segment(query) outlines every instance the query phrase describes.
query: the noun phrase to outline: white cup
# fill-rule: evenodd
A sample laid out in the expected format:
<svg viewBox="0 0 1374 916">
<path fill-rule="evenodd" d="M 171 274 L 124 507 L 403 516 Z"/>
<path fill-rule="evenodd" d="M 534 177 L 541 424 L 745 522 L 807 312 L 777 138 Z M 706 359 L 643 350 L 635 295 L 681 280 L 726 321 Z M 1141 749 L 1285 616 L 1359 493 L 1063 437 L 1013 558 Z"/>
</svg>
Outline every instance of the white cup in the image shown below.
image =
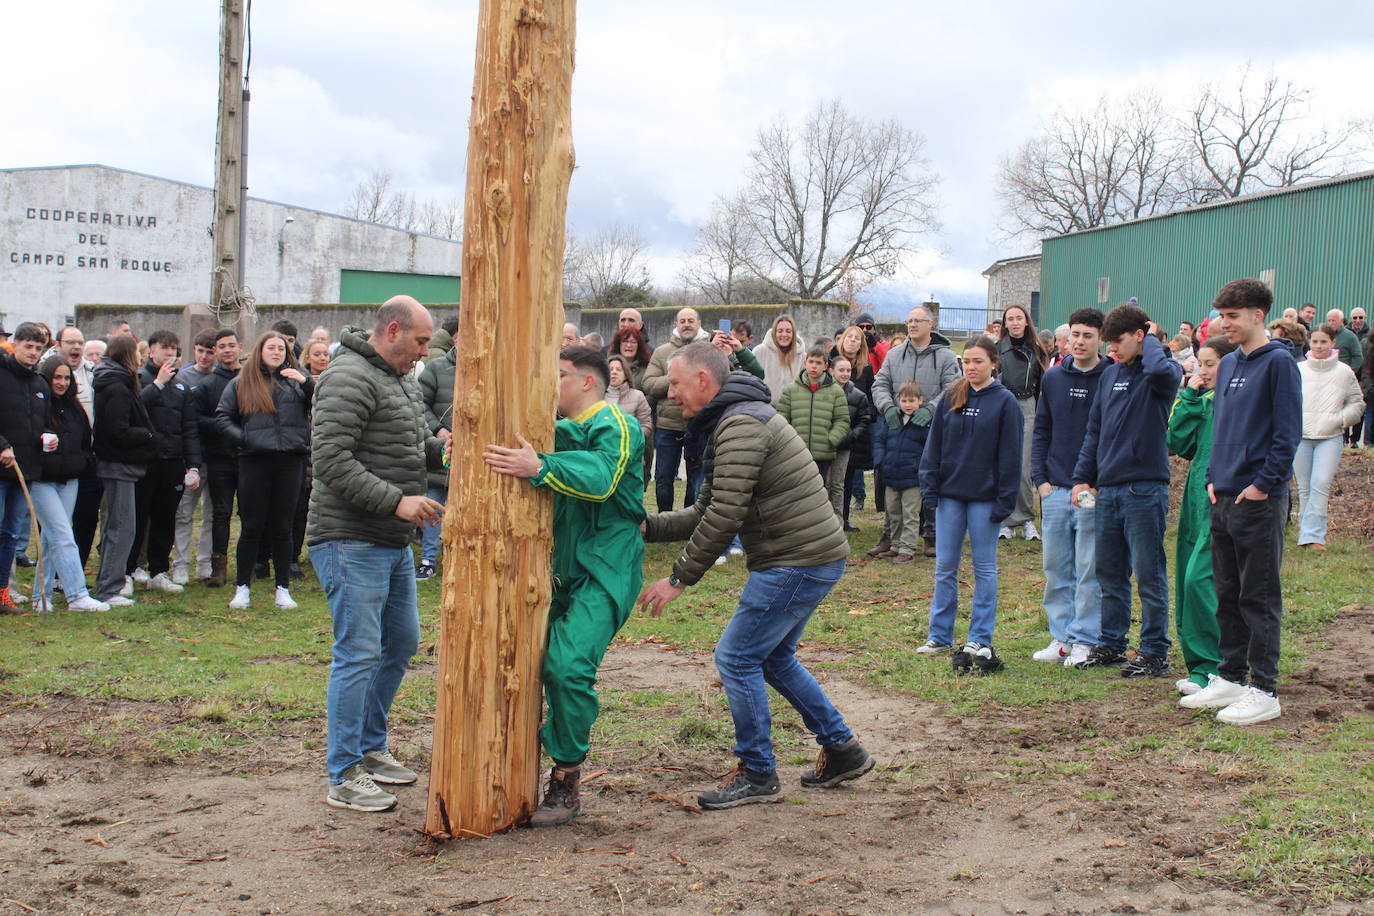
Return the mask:
<svg viewBox="0 0 1374 916">
<path fill-rule="evenodd" d="M 59 437 L 54 433 L 49 432 L 41 434 L 42 450 L 45 452 L 51 452 L 55 451 L 58 445 Z"/>
</svg>

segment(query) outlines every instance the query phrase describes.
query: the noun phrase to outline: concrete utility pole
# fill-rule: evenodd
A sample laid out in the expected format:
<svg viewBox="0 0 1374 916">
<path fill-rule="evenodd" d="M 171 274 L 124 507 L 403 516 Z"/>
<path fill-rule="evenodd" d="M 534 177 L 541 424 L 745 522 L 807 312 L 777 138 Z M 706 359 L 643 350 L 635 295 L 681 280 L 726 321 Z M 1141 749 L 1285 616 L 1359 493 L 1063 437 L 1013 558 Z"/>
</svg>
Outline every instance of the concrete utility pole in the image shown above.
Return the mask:
<svg viewBox="0 0 1374 916">
<path fill-rule="evenodd" d="M 557 399 L 559 329 L 563 321 L 561 289 L 567 193 L 574 162 L 570 121 L 576 0 L 481 0 L 467 166 L 463 258 L 462 337 L 455 380 L 450 501 L 443 523 L 444 559 L 438 693 L 425 832 L 444 838 L 484 836 L 526 821 L 537 806 L 540 750 L 537 732 L 542 704 L 541 673 L 551 592 L 551 496 L 520 479 L 494 474 L 481 460 L 487 443 L 513 444 L 519 432 L 541 451 L 550 450 Z M 509 371 L 489 371 L 498 357 Z"/>
<path fill-rule="evenodd" d="M 220 71 L 216 150 L 215 199 L 210 307 L 224 325 L 233 325 L 239 316 L 235 297 L 243 285 L 244 275 L 243 255 L 246 226 L 245 216 L 247 184 L 246 161 L 249 93 L 245 79 L 244 54 L 248 15 L 243 0 L 222 0 L 220 36 Z M 226 297 L 226 278 L 231 284 Z M 229 311 L 219 311 L 227 305 Z"/>
</svg>

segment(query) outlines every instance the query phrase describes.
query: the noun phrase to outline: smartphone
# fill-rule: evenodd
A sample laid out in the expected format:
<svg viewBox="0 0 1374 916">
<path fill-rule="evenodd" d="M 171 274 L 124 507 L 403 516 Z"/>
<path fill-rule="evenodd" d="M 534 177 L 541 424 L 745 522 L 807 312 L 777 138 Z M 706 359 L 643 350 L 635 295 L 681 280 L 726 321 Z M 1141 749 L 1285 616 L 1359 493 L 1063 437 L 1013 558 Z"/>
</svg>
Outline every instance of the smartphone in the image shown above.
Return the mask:
<svg viewBox="0 0 1374 916">
<path fill-rule="evenodd" d="M 728 334 L 732 331 L 732 321 L 729 319 L 720 319 L 718 322 L 718 331 Z"/>
</svg>

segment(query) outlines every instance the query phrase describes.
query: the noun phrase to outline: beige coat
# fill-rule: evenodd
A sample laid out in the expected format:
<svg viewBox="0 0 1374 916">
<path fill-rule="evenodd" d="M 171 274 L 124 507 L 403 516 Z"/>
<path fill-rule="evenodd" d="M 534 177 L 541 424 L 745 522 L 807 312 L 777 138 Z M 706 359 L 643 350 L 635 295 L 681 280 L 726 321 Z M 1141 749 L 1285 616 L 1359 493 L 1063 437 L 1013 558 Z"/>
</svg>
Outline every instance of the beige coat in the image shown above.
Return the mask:
<svg viewBox="0 0 1374 916">
<path fill-rule="evenodd" d="M 1335 355 L 1322 360 L 1310 357 L 1298 364 L 1302 386 L 1303 406 L 1303 438 L 1317 440 L 1328 439 L 1340 434 L 1343 428 L 1359 423 L 1364 411 L 1364 399 L 1358 382 L 1352 370 Z"/>
</svg>

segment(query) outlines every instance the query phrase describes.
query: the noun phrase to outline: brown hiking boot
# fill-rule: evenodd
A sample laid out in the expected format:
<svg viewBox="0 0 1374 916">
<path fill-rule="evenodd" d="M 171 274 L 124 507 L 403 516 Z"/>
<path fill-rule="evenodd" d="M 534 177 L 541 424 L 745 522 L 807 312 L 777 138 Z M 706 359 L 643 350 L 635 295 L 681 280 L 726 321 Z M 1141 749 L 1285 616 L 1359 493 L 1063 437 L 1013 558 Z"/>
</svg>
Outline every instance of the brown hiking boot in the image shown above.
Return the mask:
<svg viewBox="0 0 1374 916">
<path fill-rule="evenodd" d="M 924 556 L 932 558 L 936 556 L 935 537 L 924 537 Z"/>
<path fill-rule="evenodd" d="M 890 538 L 884 537 L 871 549 L 866 554 L 871 557 L 892 556 L 896 554 L 891 551 L 891 543 Z"/>
<path fill-rule="evenodd" d="M 895 565 L 900 565 L 914 562 L 915 558 L 914 554 L 905 552 L 898 552 L 890 561 Z"/>
<path fill-rule="evenodd" d="M 227 555 L 223 554 L 213 554 L 211 560 L 211 574 L 205 584 L 210 587 L 221 587 L 226 584 L 227 576 Z"/>
<path fill-rule="evenodd" d="M 580 780 L 580 767 L 566 770 L 554 766 L 550 772 L 549 780 L 543 800 L 532 816 L 530 822 L 530 826 L 536 828 L 566 825 L 572 821 L 580 812 L 579 784 Z"/>
</svg>

